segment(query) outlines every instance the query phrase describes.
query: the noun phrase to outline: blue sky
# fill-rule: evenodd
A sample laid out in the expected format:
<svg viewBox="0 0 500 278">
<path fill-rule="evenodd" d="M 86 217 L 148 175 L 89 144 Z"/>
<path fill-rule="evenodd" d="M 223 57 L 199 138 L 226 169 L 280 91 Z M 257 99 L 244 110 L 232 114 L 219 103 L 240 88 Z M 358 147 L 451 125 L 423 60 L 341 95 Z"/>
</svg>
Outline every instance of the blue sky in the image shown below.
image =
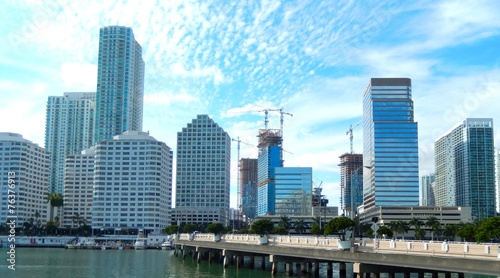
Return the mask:
<svg viewBox="0 0 500 278">
<path fill-rule="evenodd" d="M 44 142 L 45 110 L 47 97 L 68 92 L 96 90 L 99 27 L 111 25 L 132 26 L 137 41 L 142 45 L 146 69 L 145 80 L 144 129 L 176 151 L 176 133 L 198 114 L 208 114 L 234 138 L 241 138 L 241 157 L 257 157 L 257 149 L 248 145 L 257 145 L 257 130 L 264 127 L 264 113 L 258 110 L 282 108 L 293 116 L 285 115 L 284 130 L 285 166 L 313 167 L 314 183 L 322 183 L 331 205 L 339 205 L 339 155 L 349 151 L 348 127 L 360 121 L 362 112 L 362 95 L 371 77 L 408 77 L 412 79 L 415 119 L 419 124 L 420 175 L 429 174 L 434 170 L 433 141 L 466 117 L 491 117 L 500 122 L 500 1 L 317 1 L 126 1 L 48 1 L 19 1 L 7 0 L 1 5 L 0 98 L 1 131 L 16 132 L 42 146 Z M 236 207 L 236 191 L 237 147 L 233 141 L 232 158 L 231 206 Z M 354 150 L 362 153 L 362 125 L 354 130 Z M 279 128 L 279 113 L 269 112 L 269 128 Z M 500 138 L 496 130 L 496 147 Z"/>
</svg>

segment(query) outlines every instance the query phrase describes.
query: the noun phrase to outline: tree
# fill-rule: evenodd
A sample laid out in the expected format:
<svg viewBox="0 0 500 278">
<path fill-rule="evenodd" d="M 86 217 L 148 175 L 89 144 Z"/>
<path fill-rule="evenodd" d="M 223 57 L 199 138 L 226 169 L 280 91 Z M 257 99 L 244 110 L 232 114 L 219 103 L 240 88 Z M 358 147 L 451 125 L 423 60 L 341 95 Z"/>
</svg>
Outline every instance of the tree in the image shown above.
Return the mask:
<svg viewBox="0 0 500 278">
<path fill-rule="evenodd" d="M 47 202 L 50 202 L 50 206 L 55 207 L 60 207 L 64 205 L 63 195 L 60 193 L 49 193 L 47 197 Z"/>
<path fill-rule="evenodd" d="M 208 233 L 212 233 L 216 235 L 219 235 L 225 232 L 226 230 L 226 229 L 223 224 L 222 224 L 218 222 L 214 222 L 208 225 L 206 230 Z"/>
<path fill-rule="evenodd" d="M 422 231 L 421 226 L 425 224 L 424 223 L 421 219 L 417 217 L 413 217 L 408 223 L 410 227 L 413 226 L 415 231 L 415 238 L 423 238 L 423 236 L 421 237 L 417 237 L 417 231 L 419 231 L 419 235 L 421 236 L 422 235 Z M 424 231 L 424 235 L 425 237 L 425 233 Z"/>
<path fill-rule="evenodd" d="M 281 217 L 279 224 L 278 222 L 278 227 L 284 228 L 287 232 L 288 232 L 291 226 L 290 221 L 291 220 L 288 216 L 284 215 L 282 216 Z"/>
<path fill-rule="evenodd" d="M 463 240 L 468 241 L 475 241 L 476 225 L 472 223 L 466 223 L 458 230 L 457 235 L 461 237 Z"/>
<path fill-rule="evenodd" d="M 288 233 L 288 232 L 285 228 L 281 227 L 274 227 L 271 232 L 272 234 L 283 235 L 287 235 Z"/>
<path fill-rule="evenodd" d="M 475 238 L 477 242 L 488 242 L 492 240 L 496 241 L 497 243 L 500 239 L 500 217 L 496 216 L 498 217 L 492 217 L 484 219 L 480 222 L 476 230 Z"/>
<path fill-rule="evenodd" d="M 355 224 L 353 220 L 349 218 L 344 216 L 340 216 L 333 219 L 328 222 L 325 226 L 324 234 L 338 234 L 342 241 L 346 240 L 345 239 L 345 235 L 348 230 L 352 230 Z"/>
<path fill-rule="evenodd" d="M 172 225 L 168 226 L 164 229 L 164 233 L 167 234 L 171 235 L 173 234 L 177 234 L 179 231 L 180 230 L 178 226 L 176 225 Z"/>
<path fill-rule="evenodd" d="M 194 224 L 185 224 L 183 228 L 183 232 L 188 233 L 193 233 L 193 232 L 198 230 L 198 225 Z"/>
<path fill-rule="evenodd" d="M 388 224 L 389 228 L 395 233 L 396 237 L 396 239 L 398 234 L 402 234 L 403 241 L 404 239 L 404 235 L 409 229 L 409 227 L 408 222 L 400 220 L 396 220 L 398 221 L 393 221 Z"/>
<path fill-rule="evenodd" d="M 268 234 L 273 230 L 274 226 L 274 225 L 271 220 L 266 219 L 262 219 L 258 220 L 251 224 L 250 233 L 254 234 L 258 234 L 263 237 L 264 235 Z"/>
<path fill-rule="evenodd" d="M 321 235 L 325 233 L 324 232 L 321 228 L 320 230 L 319 224 L 315 223 L 314 223 L 311 228 L 310 230 L 311 234 L 317 235 Z"/>
<path fill-rule="evenodd" d="M 424 225 L 430 228 L 432 233 L 432 239 L 431 237 L 432 242 L 434 240 L 434 236 L 435 234 L 439 235 L 440 231 L 440 223 L 435 216 L 429 216 L 426 221 Z"/>
<path fill-rule="evenodd" d="M 295 223 L 294 228 L 296 232 L 300 234 L 304 233 L 307 227 L 306 224 L 305 224 L 303 219 L 298 219 Z"/>
<path fill-rule="evenodd" d="M 422 239 L 424 238 L 426 234 L 425 230 L 420 227 L 419 227 L 415 229 L 415 237 L 418 239 Z"/>
<path fill-rule="evenodd" d="M 377 229 L 377 234 L 380 235 L 390 238 L 394 237 L 393 236 L 393 233 L 389 227 L 384 225 L 385 226 L 380 226 L 378 230 Z"/>
<path fill-rule="evenodd" d="M 457 232 L 459 228 L 459 226 L 455 224 L 446 224 L 443 231 L 443 235 L 449 240 L 455 241 L 455 237 Z"/>
</svg>

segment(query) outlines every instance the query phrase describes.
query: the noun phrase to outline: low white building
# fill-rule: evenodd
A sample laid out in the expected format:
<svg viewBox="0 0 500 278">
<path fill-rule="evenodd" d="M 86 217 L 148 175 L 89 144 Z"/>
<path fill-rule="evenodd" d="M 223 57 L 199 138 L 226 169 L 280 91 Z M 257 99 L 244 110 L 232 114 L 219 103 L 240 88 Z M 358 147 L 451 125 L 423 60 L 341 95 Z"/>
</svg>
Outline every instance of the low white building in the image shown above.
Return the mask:
<svg viewBox="0 0 500 278">
<path fill-rule="evenodd" d="M 145 132 L 129 131 L 121 135 L 114 136 L 113 140 L 104 140 L 97 143 L 95 148 L 96 152 L 94 164 L 94 188 L 92 206 L 92 229 L 144 229 L 145 233 L 153 232 L 158 233 L 170 223 L 172 192 L 172 151 L 165 143 L 158 141 Z"/>
<path fill-rule="evenodd" d="M 16 227 L 22 227 L 24 222 L 30 221 L 33 217 L 33 224 L 42 227 L 45 223 L 47 219 L 47 211 L 48 205 L 47 201 L 48 187 L 49 163 L 49 154 L 45 149 L 22 137 L 22 135 L 16 133 L 0 132 L 0 178 L 2 185 L 0 188 L 0 223 L 6 223 L 6 219 L 16 219 Z"/>
</svg>

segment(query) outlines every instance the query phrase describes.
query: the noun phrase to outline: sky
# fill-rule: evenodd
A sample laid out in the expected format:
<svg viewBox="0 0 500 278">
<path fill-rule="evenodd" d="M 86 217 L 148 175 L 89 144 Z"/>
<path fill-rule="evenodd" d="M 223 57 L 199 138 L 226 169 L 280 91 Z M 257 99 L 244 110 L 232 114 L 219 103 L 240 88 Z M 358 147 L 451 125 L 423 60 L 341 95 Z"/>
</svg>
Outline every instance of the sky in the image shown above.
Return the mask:
<svg viewBox="0 0 500 278">
<path fill-rule="evenodd" d="M 362 119 L 362 96 L 371 77 L 407 77 L 412 79 L 412 96 L 419 129 L 419 168 L 421 176 L 434 172 L 434 140 L 466 118 L 493 118 L 496 127 L 500 117 L 500 1 L 493 0 L 427 1 L 322 1 L 316 0 L 284 1 L 222 1 L 218 0 L 160 1 L 95 1 L 3 0 L 0 10 L 2 20 L 0 42 L 0 132 L 15 132 L 39 145 L 44 146 L 45 112 L 48 96 L 62 96 L 64 92 L 95 92 L 97 80 L 98 37 L 100 27 L 114 25 L 132 27 L 136 39 L 142 47 L 145 65 L 144 112 L 143 129 L 176 151 L 176 135 L 199 114 L 207 114 L 236 140 L 241 140 L 239 158 L 257 158 L 257 130 L 264 128 L 264 110 L 282 109 L 289 114 L 284 115 L 283 140 L 285 166 L 313 167 L 313 184 L 322 186 L 330 205 L 339 206 L 340 198 L 339 155 L 350 151 L 350 142 L 346 131 Z M 232 145 L 231 180 L 231 207 L 236 207 L 238 145 L 235 140 Z M 361 124 L 353 130 L 354 152 L 363 152 L 362 128 Z M 269 114 L 269 128 L 280 129 L 280 113 L 272 110 Z M 500 146 L 500 133 L 495 129 L 495 145 Z"/>
</svg>

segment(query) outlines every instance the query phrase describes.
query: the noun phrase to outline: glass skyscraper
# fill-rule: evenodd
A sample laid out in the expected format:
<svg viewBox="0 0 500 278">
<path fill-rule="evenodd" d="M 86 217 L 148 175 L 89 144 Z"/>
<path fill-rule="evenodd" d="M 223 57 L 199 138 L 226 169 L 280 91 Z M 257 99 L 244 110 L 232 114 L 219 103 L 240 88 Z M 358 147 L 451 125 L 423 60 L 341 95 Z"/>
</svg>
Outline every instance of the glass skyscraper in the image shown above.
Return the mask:
<svg viewBox="0 0 500 278">
<path fill-rule="evenodd" d="M 363 197 L 365 209 L 377 206 L 418 206 L 419 202 L 418 136 L 418 127 L 414 119 L 414 107 L 411 92 L 411 78 L 372 78 L 363 96 L 363 142 L 364 146 L 363 157 Z"/>
<path fill-rule="evenodd" d="M 257 202 L 257 215 L 271 215 L 275 214 L 275 168 L 279 167 L 283 167 L 282 152 L 282 137 L 281 130 L 271 129 L 261 129 L 259 130 L 258 174 L 258 187 L 257 191 L 258 195 Z"/>
<path fill-rule="evenodd" d="M 97 82 L 95 130 L 95 143 L 102 140 L 113 139 L 113 136 L 121 134 L 126 131 L 142 131 L 143 103 L 144 79 L 144 62 L 142 56 L 142 48 L 134 38 L 133 30 L 129 27 L 117 26 L 109 26 L 100 28 L 100 33 L 98 63 L 98 78 Z"/>
<path fill-rule="evenodd" d="M 493 126 L 493 119 L 489 118 L 468 118 L 453 128 L 435 141 L 435 165 L 436 169 L 435 192 L 436 206 L 463 206 L 472 208 L 472 216 L 479 220 L 486 218 L 496 216 L 495 191 L 494 139 Z"/>
</svg>

